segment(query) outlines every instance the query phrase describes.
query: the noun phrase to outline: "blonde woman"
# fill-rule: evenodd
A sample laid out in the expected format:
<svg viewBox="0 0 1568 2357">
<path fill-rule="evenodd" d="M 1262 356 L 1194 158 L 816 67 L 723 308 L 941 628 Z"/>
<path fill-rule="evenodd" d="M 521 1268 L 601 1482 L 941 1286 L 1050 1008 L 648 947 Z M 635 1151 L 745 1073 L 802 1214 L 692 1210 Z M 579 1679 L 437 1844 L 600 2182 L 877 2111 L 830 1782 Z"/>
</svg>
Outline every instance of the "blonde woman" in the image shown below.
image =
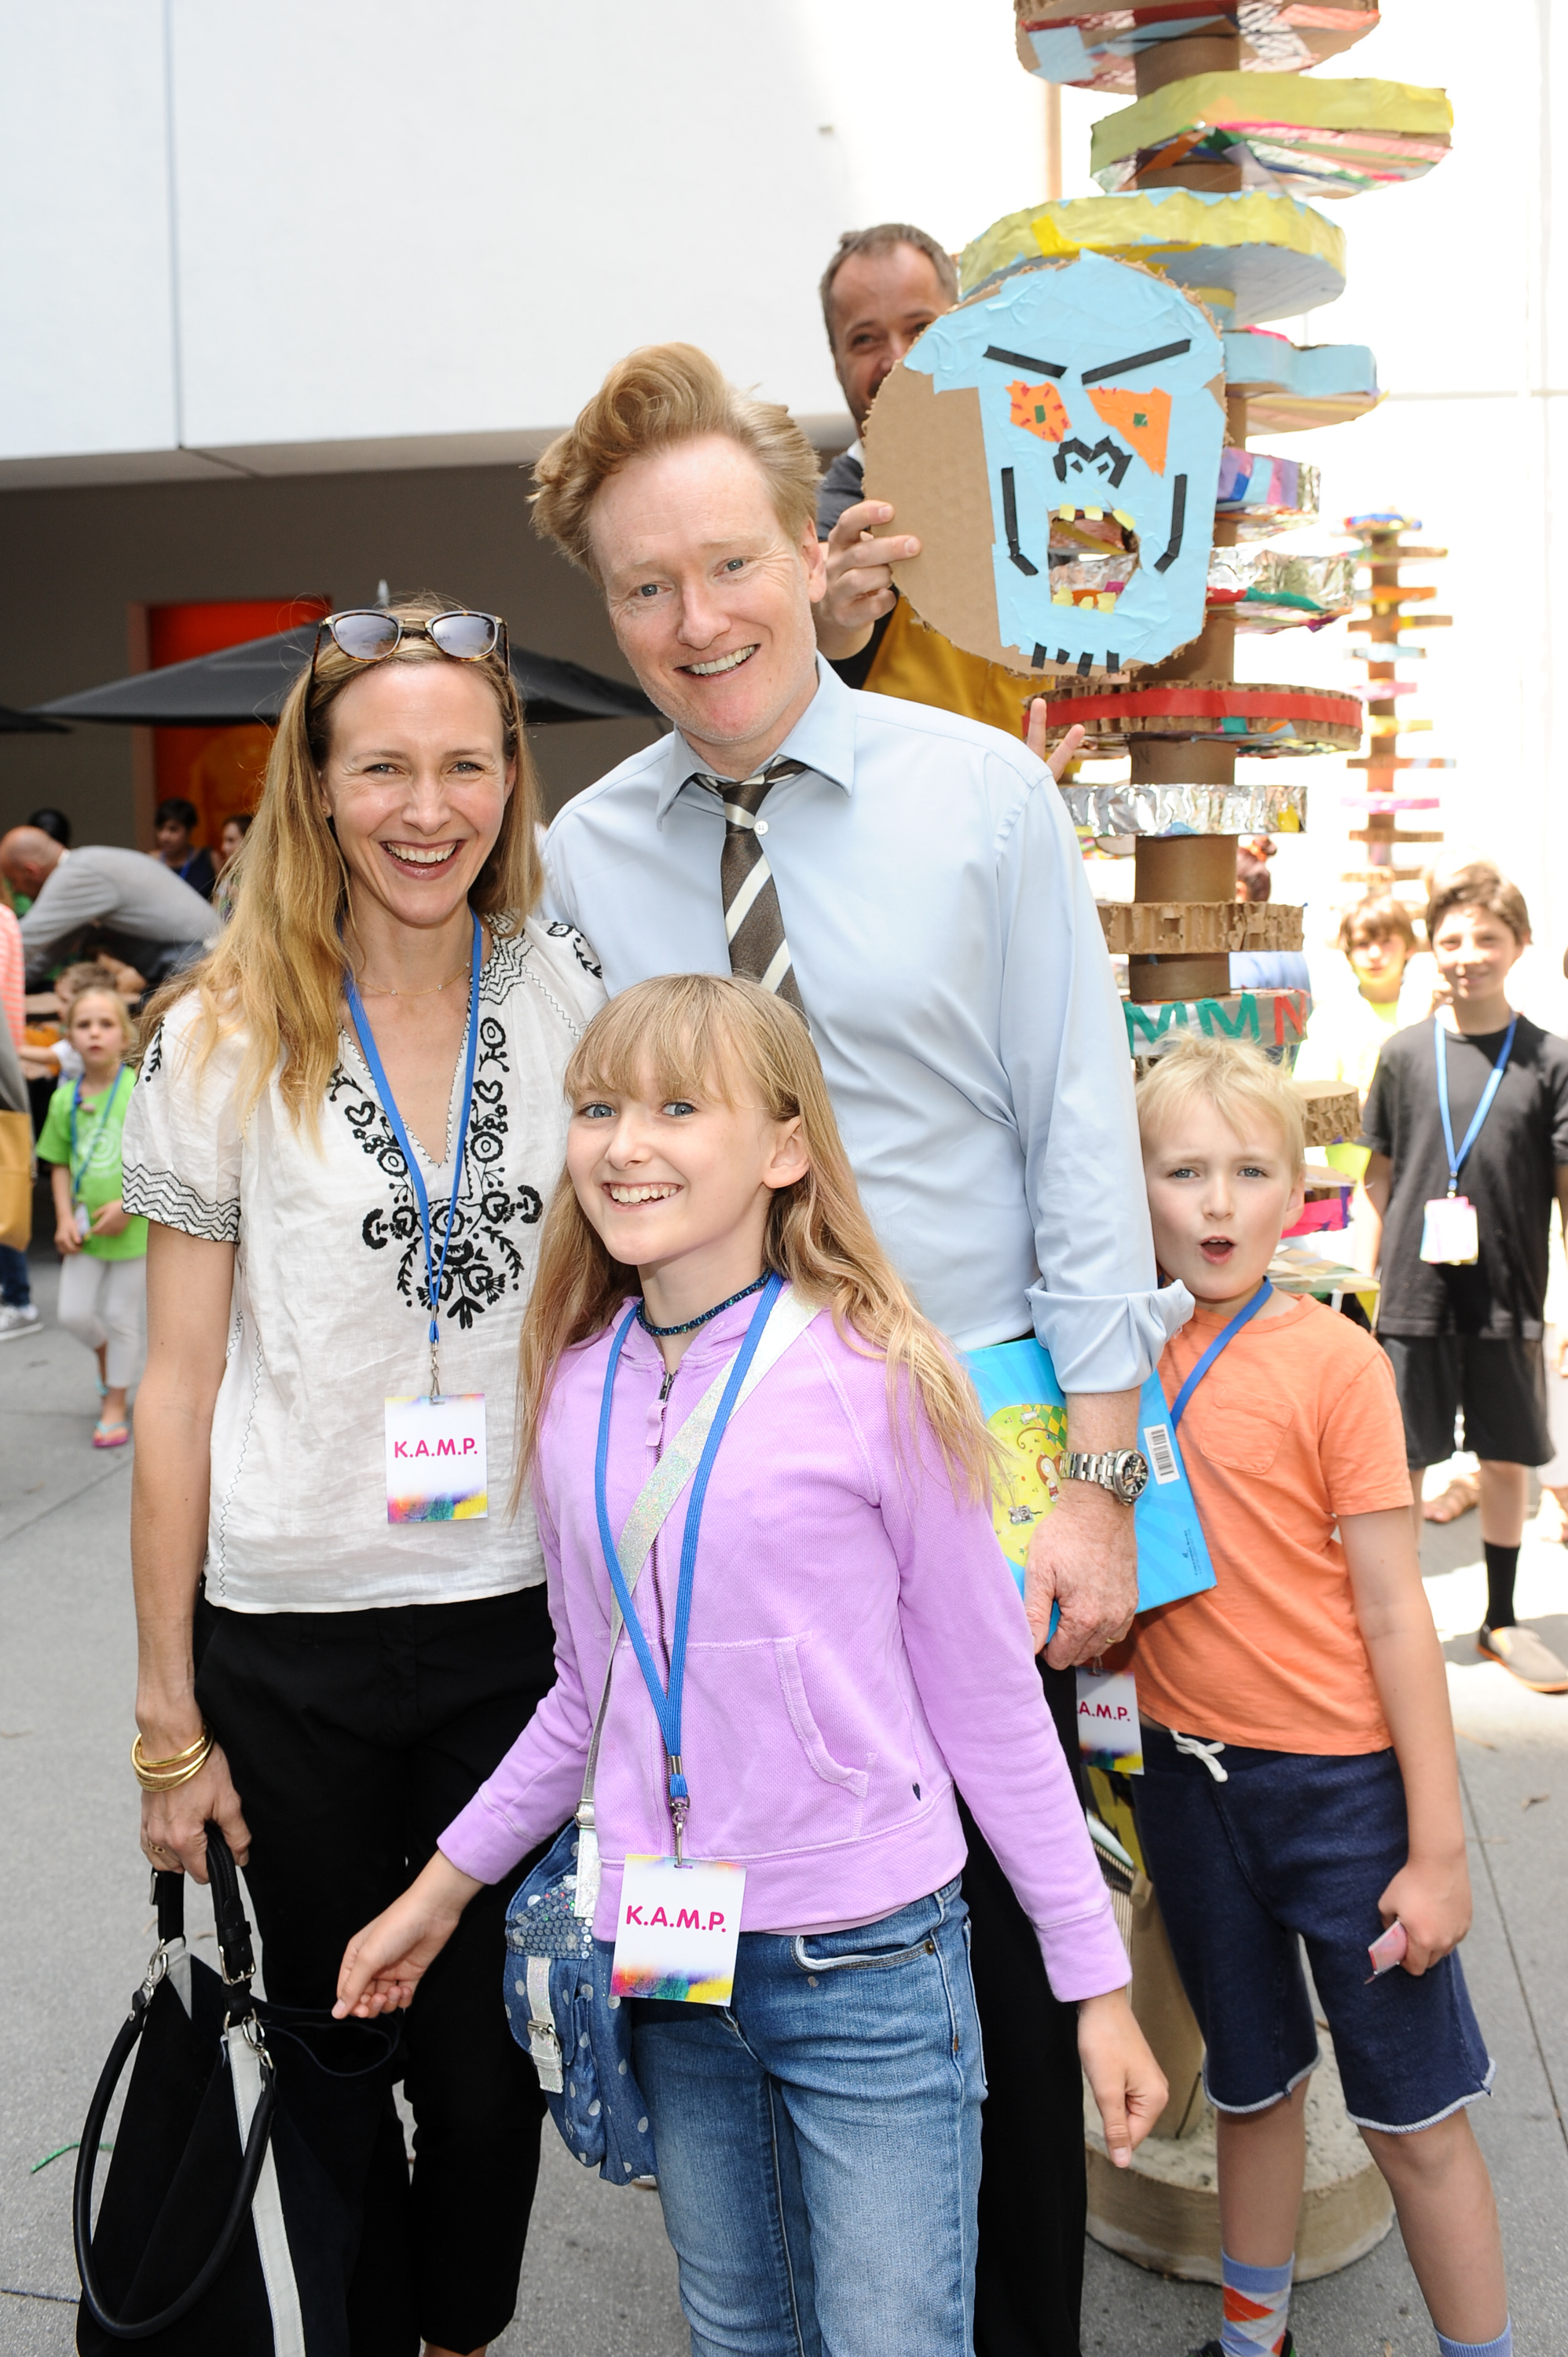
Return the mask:
<svg viewBox="0 0 1568 2357">
<path fill-rule="evenodd" d="M 960 1876 L 966 1855 L 954 1779 L 1025 1904 L 1057 1996 L 1077 2004 L 1079 2051 L 1120 2164 L 1164 2104 L 1165 2086 L 1127 2004 L 1128 1967 L 1026 1641 L 1025 1614 L 991 1523 L 988 1437 L 966 1375 L 897 1279 L 862 1209 L 809 1034 L 794 1011 L 750 982 L 693 974 L 634 985 L 596 1017 L 570 1067 L 567 1171 L 552 1206 L 524 1340 L 524 1462 L 534 1466 L 557 1636 L 558 1685 L 498 1770 L 447 1829 L 417 1882 L 347 1950 L 338 2007 L 369 2015 L 411 2001 L 467 1919 L 575 1809 L 612 1650 L 610 1558 L 657 1462 L 704 1394 L 783 1318 L 797 1329 L 750 1397 L 712 1425 L 718 1444 L 655 1539 L 635 1597 L 615 1575 L 631 1642 L 615 1654 L 594 1796 L 602 1877 L 594 1932 L 616 1943 L 615 1988 L 637 2003 L 633 2044 L 695 2357 L 786 2357 L 800 2349 L 960 2357 L 972 2351 L 983 2070 Z M 717 1957 L 630 1953 L 648 1927 L 695 1918 L 701 1878 L 679 1868 L 717 1860 L 740 1909 L 730 1991 Z"/>
<path fill-rule="evenodd" d="M 216 1819 L 248 1870 L 270 1996 L 309 2007 L 330 2003 L 345 1938 L 390 1898 L 528 1720 L 554 1674 L 543 1563 L 531 1507 L 510 1518 L 516 1356 L 543 1210 L 562 1166 L 565 1063 L 603 993 L 590 951 L 568 928 L 537 921 L 536 797 L 500 621 L 423 598 L 328 619 L 281 718 L 261 805 L 234 868 L 235 913 L 206 959 L 161 995 L 125 1130 L 124 1206 L 148 1218 L 149 1359 L 138 1398 L 133 1544 L 140 1641 L 138 1765 L 147 1769 L 142 1845 L 155 1865 L 205 1875 L 203 1820 Z M 500 2014 L 500 1894 L 470 1915 L 406 2032 L 406 2082 L 419 2129 L 412 2179 L 389 2080 L 348 2087 L 300 2074 L 359 2254 L 348 2295 L 348 2345 L 360 2357 L 480 2350 L 510 2317 L 535 2171 L 542 2098 Z"/>
</svg>

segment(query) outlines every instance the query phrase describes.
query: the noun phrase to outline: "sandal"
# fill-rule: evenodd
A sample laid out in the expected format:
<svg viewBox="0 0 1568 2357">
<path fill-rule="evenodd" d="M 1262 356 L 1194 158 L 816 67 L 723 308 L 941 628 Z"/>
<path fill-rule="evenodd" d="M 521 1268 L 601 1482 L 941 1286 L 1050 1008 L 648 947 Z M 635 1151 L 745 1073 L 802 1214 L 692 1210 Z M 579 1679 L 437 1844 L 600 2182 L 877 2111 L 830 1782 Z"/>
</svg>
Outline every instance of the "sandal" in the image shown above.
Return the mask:
<svg viewBox="0 0 1568 2357">
<path fill-rule="evenodd" d="M 1423 1517 L 1425 1522 L 1440 1525 L 1450 1524 L 1479 1503 L 1479 1479 L 1477 1473 L 1455 1475 L 1437 1497 L 1423 1501 Z"/>
<path fill-rule="evenodd" d="M 126 1444 L 132 1439 L 129 1425 L 106 1426 L 101 1419 L 95 1426 L 91 1437 L 91 1445 L 96 1448 L 113 1448 Z"/>
</svg>

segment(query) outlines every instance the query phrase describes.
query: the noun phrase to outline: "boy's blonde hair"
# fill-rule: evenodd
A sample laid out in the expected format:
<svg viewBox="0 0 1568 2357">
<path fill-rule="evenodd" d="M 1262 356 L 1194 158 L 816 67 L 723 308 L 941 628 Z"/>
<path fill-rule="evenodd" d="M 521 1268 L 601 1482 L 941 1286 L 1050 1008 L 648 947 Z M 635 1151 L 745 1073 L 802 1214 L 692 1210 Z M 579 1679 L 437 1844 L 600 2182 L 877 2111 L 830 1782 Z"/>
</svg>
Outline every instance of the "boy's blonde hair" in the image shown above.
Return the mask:
<svg viewBox="0 0 1568 2357">
<path fill-rule="evenodd" d="M 117 991 L 111 987 L 96 982 L 81 990 L 72 1000 L 66 1024 L 68 1037 L 78 1017 L 90 1000 L 105 1000 L 113 1006 L 120 1028 L 124 1050 L 129 1053 L 135 1040 L 135 1028 L 125 1002 Z"/>
<path fill-rule="evenodd" d="M 1281 1132 L 1294 1175 L 1300 1176 L 1305 1158 L 1305 1114 L 1301 1100 L 1285 1071 L 1251 1043 L 1191 1034 L 1173 1049 L 1154 1060 L 1137 1083 L 1135 1094 L 1141 1138 L 1145 1153 L 1165 1134 L 1183 1108 L 1195 1098 L 1208 1102 L 1239 1135 L 1244 1135 L 1247 1119 L 1262 1114 Z"/>
<path fill-rule="evenodd" d="M 950 1476 L 963 1475 L 974 1498 L 989 1495 L 993 1450 L 973 1386 L 949 1343 L 920 1314 L 884 1252 L 862 1205 L 809 1032 L 796 1011 L 754 984 L 736 978 L 693 974 L 658 977 L 624 990 L 596 1015 L 567 1065 L 563 1089 L 570 1105 L 595 1092 L 635 1096 L 650 1083 L 661 1101 L 700 1091 L 732 1103 L 744 1092 L 776 1123 L 798 1120 L 809 1168 L 800 1179 L 774 1192 L 764 1243 L 764 1263 L 832 1313 L 838 1330 L 886 1360 L 889 1408 L 897 1434 L 921 1406 Z M 533 1458 L 556 1367 L 564 1350 L 604 1330 L 627 1296 L 640 1291 L 636 1271 L 614 1260 L 581 1207 L 570 1177 L 564 1171 L 542 1226 L 538 1271 L 523 1324 L 521 1350 L 519 1487 Z"/>
<path fill-rule="evenodd" d="M 592 505 L 606 482 L 629 461 L 712 436 L 729 439 L 752 457 L 765 478 L 779 524 L 792 544 L 814 528 L 820 472 L 815 449 L 783 405 L 757 399 L 732 385 L 710 356 L 687 343 L 642 347 L 616 364 L 572 426 L 555 437 L 533 466 L 532 521 L 540 534 L 553 541 L 573 563 L 599 579 L 588 529 Z"/>
</svg>

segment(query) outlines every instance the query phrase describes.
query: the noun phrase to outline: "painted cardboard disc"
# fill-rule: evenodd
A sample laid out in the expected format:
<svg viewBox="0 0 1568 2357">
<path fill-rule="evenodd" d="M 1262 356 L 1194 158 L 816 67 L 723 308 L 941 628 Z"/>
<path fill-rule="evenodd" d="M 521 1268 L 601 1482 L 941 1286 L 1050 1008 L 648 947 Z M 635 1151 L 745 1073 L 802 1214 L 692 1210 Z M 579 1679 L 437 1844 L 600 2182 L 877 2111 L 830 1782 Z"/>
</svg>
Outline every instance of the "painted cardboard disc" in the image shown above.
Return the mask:
<svg viewBox="0 0 1568 2357">
<path fill-rule="evenodd" d="M 1133 737 L 1222 743 L 1251 758 L 1354 750 L 1367 725 L 1359 697 L 1337 691 L 1200 680 L 1165 682 L 1150 686 L 1109 683 L 1067 687 L 1052 694 L 1047 703 L 1048 741 L 1058 742 L 1074 724 L 1085 726 L 1090 754 L 1123 750 Z"/>
<path fill-rule="evenodd" d="M 1249 432 L 1273 435 L 1347 422 L 1368 413 L 1381 401 L 1374 356 L 1369 348 L 1353 345 L 1297 346 L 1276 331 L 1261 328 L 1228 330 L 1224 338 L 1228 393 L 1243 393 L 1249 401 Z"/>
<path fill-rule="evenodd" d="M 987 279 L 1022 260 L 1069 258 L 1083 250 L 1148 264 L 1214 310 L 1226 328 L 1240 329 L 1278 317 L 1294 317 L 1339 297 L 1345 285 L 1345 233 L 1323 216 L 1294 199 L 1257 188 L 1225 194 L 1166 187 L 1116 196 L 1057 200 L 1025 209 L 996 222 L 960 255 L 960 279 L 965 295 L 983 291 Z"/>
<path fill-rule="evenodd" d="M 1134 186 L 1136 176 L 1191 165 L 1220 165 L 1240 172 L 1242 188 L 1273 188 L 1304 199 L 1343 199 L 1421 178 L 1448 154 L 1453 117 L 1445 91 L 1380 80 L 1310 81 L 1290 74 L 1238 71 L 1202 74 L 1165 86 L 1094 124 L 1090 168 L 1108 194 Z"/>
<path fill-rule="evenodd" d="M 1238 38 L 1238 63 L 1256 70 L 1298 74 L 1348 48 L 1379 24 L 1378 0 L 1145 0 L 1145 5 L 1110 8 L 1076 0 L 1015 0 L 1017 54 L 1026 68 L 1049 81 L 1108 91 L 1133 91 L 1138 55 L 1167 40 L 1221 36 Z"/>
<path fill-rule="evenodd" d="M 1221 339 L 1203 308 L 1148 271 L 1085 253 L 1068 264 L 1021 270 L 934 322 L 880 387 L 866 430 L 865 495 L 892 503 L 898 529 L 920 537 L 922 554 L 894 572 L 916 616 L 971 653 L 1017 672 L 1113 675 L 1162 661 L 1201 632 L 1224 425 Z M 1103 579 L 1082 599 L 1067 584 L 1074 566 L 1106 559 Z"/>
</svg>

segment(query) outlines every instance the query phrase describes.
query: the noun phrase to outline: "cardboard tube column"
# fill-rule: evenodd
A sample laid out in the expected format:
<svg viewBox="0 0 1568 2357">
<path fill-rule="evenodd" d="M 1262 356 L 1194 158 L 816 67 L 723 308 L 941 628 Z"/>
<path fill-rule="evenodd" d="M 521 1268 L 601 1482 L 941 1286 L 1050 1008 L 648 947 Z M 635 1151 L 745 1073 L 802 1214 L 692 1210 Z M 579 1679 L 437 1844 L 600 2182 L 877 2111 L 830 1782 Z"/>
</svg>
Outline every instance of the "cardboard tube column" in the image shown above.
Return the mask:
<svg viewBox="0 0 1568 2357">
<path fill-rule="evenodd" d="M 1230 899 L 1235 889 L 1237 837 L 1139 839 L 1136 851 L 1135 898 L 1167 901 Z M 1230 989 L 1229 956 L 1130 957 L 1128 995 L 1138 1003 L 1226 996 Z M 1240 63 L 1239 34 L 1157 42 L 1142 50 L 1135 60 L 1139 97 L 1190 76 L 1235 69 Z M 1134 742 L 1131 753 L 1133 780 L 1232 784 L 1237 756 L 1223 745 L 1186 747 L 1169 742 Z M 1212 612 L 1199 639 L 1147 674 L 1154 679 L 1226 681 L 1234 680 L 1234 617 L 1227 613 Z M 1135 178 L 1138 188 L 1187 186 L 1218 190 L 1212 165 L 1186 164 Z M 1187 872 L 1187 855 L 1197 842 L 1209 853 L 1208 889 L 1189 892 L 1178 879 Z M 1234 523 L 1216 522 L 1215 539 L 1219 545 L 1235 541 Z M 1236 413 L 1244 404 L 1227 406 L 1232 438 L 1245 440 L 1236 433 Z M 1221 172 L 1228 184 L 1240 188 L 1240 174 Z M 1193 764 L 1197 753 L 1208 757 L 1201 769 Z M 1149 769 L 1150 757 L 1159 757 L 1160 770 Z M 1165 766 L 1174 759 L 1181 773 Z"/>
</svg>

